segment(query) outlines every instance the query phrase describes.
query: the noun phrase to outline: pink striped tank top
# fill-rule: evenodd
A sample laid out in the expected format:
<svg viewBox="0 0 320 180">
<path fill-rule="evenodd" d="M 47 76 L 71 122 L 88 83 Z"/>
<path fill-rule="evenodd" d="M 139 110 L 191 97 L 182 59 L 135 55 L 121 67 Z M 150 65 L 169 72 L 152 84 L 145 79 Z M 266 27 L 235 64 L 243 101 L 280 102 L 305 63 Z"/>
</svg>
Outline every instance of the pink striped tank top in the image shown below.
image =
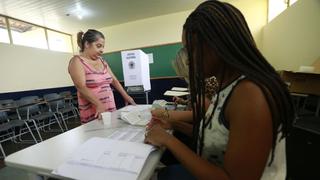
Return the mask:
<svg viewBox="0 0 320 180">
<path fill-rule="evenodd" d="M 112 76 L 109 74 L 108 70 L 109 68 L 106 62 L 101 59 L 100 58 L 101 61 L 104 65 L 104 69 L 100 72 L 91 67 L 91 65 L 87 63 L 79 56 L 77 56 L 80 60 L 83 66 L 85 73 L 86 85 L 93 94 L 99 99 L 101 103 L 105 105 L 105 111 L 107 111 L 111 112 L 116 110 L 115 102 L 114 100 L 114 96 L 111 88 L 110 85 L 112 82 Z M 96 107 L 90 102 L 81 95 L 78 90 L 77 95 L 78 93 L 78 101 L 80 113 L 80 118 L 82 123 L 86 123 L 90 121 L 95 119 Z"/>
</svg>

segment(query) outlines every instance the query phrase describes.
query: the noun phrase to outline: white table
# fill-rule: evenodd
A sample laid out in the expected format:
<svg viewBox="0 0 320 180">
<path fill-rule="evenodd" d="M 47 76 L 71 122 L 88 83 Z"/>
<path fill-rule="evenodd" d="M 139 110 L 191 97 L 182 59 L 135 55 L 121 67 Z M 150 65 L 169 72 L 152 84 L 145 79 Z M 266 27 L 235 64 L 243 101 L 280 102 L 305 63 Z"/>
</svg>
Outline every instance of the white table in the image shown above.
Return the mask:
<svg viewBox="0 0 320 180">
<path fill-rule="evenodd" d="M 55 169 L 61 164 L 84 142 L 92 137 L 106 137 L 108 136 L 118 129 L 123 127 L 130 126 L 128 124 L 118 118 L 120 113 L 118 109 L 118 111 L 112 113 L 111 117 L 111 124 L 107 125 L 103 124 L 103 121 L 95 120 L 68 131 L 52 138 L 12 154 L 5 158 L 5 162 L 6 166 L 23 169 L 29 172 L 48 177 L 58 177 L 50 173 Z M 148 158 L 140 174 L 138 179 L 144 180 L 146 179 L 150 179 L 153 173 L 155 168 L 159 161 L 162 154 L 162 150 L 156 150 L 151 153 Z"/>
</svg>

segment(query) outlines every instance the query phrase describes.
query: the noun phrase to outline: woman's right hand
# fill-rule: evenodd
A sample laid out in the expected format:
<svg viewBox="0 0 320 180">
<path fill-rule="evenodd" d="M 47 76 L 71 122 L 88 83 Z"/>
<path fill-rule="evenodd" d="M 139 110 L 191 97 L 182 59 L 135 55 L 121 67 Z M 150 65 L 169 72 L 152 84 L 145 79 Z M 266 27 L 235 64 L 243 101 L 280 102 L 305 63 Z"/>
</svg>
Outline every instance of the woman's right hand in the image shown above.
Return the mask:
<svg viewBox="0 0 320 180">
<path fill-rule="evenodd" d="M 172 99 L 174 103 L 179 104 L 184 104 L 185 102 L 185 100 L 181 98 L 174 96 L 173 99 Z"/>
<path fill-rule="evenodd" d="M 159 124 L 162 128 L 167 129 L 172 129 L 172 125 L 170 121 L 169 112 L 167 110 L 161 109 L 156 109 L 151 111 L 152 117 L 152 118 L 148 125 L 147 124 L 147 128 L 152 128 L 155 124 Z"/>
<path fill-rule="evenodd" d="M 106 111 L 106 110 L 104 105 L 103 105 L 100 101 L 98 105 L 96 105 L 96 109 L 95 118 L 100 119 L 98 120 L 102 120 L 102 115 L 100 114 Z"/>
<path fill-rule="evenodd" d="M 163 109 L 158 108 L 151 110 L 152 117 L 158 118 L 162 118 L 163 117 L 162 113 L 163 114 L 165 110 Z"/>
</svg>

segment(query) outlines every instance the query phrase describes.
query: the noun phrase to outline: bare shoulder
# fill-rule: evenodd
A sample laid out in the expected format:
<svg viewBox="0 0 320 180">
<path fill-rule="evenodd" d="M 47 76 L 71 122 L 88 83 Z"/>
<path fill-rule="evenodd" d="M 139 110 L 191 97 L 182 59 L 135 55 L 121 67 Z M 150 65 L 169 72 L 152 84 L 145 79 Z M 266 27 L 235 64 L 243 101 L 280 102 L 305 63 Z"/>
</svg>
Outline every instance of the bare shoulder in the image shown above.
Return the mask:
<svg viewBox="0 0 320 180">
<path fill-rule="evenodd" d="M 81 64 L 80 58 L 78 56 L 74 56 L 70 59 L 69 64 L 68 68 L 69 72 L 69 73 L 73 73 L 75 71 L 83 71 L 83 68 Z"/>
<path fill-rule="evenodd" d="M 249 80 L 242 80 L 235 88 L 232 94 L 231 95 L 229 102 L 226 109 L 226 114 L 228 114 L 231 116 L 241 116 L 243 117 L 248 116 L 252 118 L 255 117 L 260 117 L 258 116 L 264 115 L 269 116 L 270 114 L 270 109 L 267 100 L 266 95 L 264 94 L 262 89 L 258 85 L 253 82 Z"/>
<path fill-rule="evenodd" d="M 235 87 L 234 91 L 232 95 L 233 100 L 239 100 L 258 101 L 265 101 L 266 99 L 264 94 L 262 90 L 258 85 L 253 82 L 249 80 L 243 80 Z M 241 103 L 245 103 L 245 101 L 241 101 Z"/>
<path fill-rule="evenodd" d="M 75 56 L 72 57 L 69 62 L 69 65 L 78 64 L 80 63 L 80 58 L 79 57 L 75 55 Z"/>
</svg>

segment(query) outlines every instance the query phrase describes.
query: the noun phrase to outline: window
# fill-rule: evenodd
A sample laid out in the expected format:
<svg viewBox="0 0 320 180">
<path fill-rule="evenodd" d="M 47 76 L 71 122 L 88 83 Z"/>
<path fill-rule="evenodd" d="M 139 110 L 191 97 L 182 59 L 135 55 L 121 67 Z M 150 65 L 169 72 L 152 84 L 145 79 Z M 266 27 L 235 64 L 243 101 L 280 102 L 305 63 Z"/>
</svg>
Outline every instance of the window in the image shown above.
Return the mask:
<svg viewBox="0 0 320 180">
<path fill-rule="evenodd" d="M 9 22 L 10 28 L 13 44 L 27 46 L 45 49 L 48 49 L 45 33 L 45 29 L 41 27 L 40 27 L 17 20 L 9 19 Z"/>
<path fill-rule="evenodd" d="M 294 4 L 294 3 L 298 1 L 299 0 L 268 0 L 268 22 L 272 21 L 274 18 L 280 14 L 290 6 Z"/>
<path fill-rule="evenodd" d="M 6 43 L 10 43 L 10 40 L 8 31 L 7 27 L 6 18 L 1 16 L 0 17 L 0 42 Z"/>
<path fill-rule="evenodd" d="M 285 0 L 269 0 L 268 9 L 269 9 L 268 16 L 268 20 L 269 22 L 277 16 L 287 8 L 287 4 Z"/>
<path fill-rule="evenodd" d="M 48 39 L 49 47 L 50 50 L 65 52 L 73 52 L 72 47 L 72 40 L 70 35 L 68 35 L 53 31 L 49 30 L 47 30 Z"/>
<path fill-rule="evenodd" d="M 289 3 L 290 6 L 294 4 L 294 3 L 298 1 L 299 0 L 290 0 Z"/>
<path fill-rule="evenodd" d="M 72 36 L 69 34 L 52 30 L 47 28 L 23 21 L 12 18 L 4 15 L 0 15 L 0 42 L 26 46 L 54 50 L 52 51 L 68 52 L 73 53 L 72 40 Z"/>
</svg>

